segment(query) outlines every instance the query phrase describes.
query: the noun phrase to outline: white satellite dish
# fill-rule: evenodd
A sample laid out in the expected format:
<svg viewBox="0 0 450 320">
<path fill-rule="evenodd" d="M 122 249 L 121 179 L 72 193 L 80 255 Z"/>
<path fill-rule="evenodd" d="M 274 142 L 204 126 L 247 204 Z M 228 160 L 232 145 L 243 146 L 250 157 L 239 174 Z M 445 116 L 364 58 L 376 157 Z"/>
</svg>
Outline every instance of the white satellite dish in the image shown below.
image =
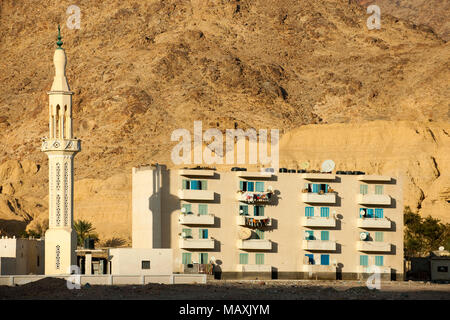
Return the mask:
<svg viewBox="0 0 450 320">
<path fill-rule="evenodd" d="M 242 209 L 239 210 L 239 211 L 241 215 L 244 211 Z"/>
<path fill-rule="evenodd" d="M 216 258 L 213 256 L 211 256 L 210 261 L 210 262 L 215 263 L 216 262 Z"/>
<path fill-rule="evenodd" d="M 444 251 L 445 248 L 442 246 L 441 246 L 437 249 L 440 251 Z"/>
<path fill-rule="evenodd" d="M 240 228 L 238 233 L 239 237 L 241 240 L 245 240 L 250 238 L 252 234 L 251 230 L 246 228 Z"/>
<path fill-rule="evenodd" d="M 185 238 L 186 236 L 186 232 L 182 232 L 181 235 L 182 238 Z"/>
<path fill-rule="evenodd" d="M 273 190 L 273 186 L 269 185 L 267 189 L 268 189 L 268 191 L 272 192 Z"/>
<path fill-rule="evenodd" d="M 186 209 L 184 206 L 181 210 L 182 213 L 186 213 Z"/>
<path fill-rule="evenodd" d="M 365 232 L 361 232 L 360 235 L 360 239 L 362 240 L 366 240 L 367 236 L 367 233 Z"/>
<path fill-rule="evenodd" d="M 335 164 L 333 160 L 326 160 L 322 163 L 321 170 L 323 172 L 327 172 L 325 173 L 332 172 L 335 167 Z"/>
</svg>

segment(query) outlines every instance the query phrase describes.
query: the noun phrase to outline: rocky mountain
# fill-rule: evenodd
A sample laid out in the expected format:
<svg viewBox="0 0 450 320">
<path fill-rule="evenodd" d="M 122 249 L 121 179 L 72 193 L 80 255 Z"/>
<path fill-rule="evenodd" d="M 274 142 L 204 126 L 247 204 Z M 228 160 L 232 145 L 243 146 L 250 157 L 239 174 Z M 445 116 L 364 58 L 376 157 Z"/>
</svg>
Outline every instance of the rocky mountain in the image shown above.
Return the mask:
<svg viewBox="0 0 450 320">
<path fill-rule="evenodd" d="M 323 143 L 309 144 L 311 153 L 282 151 L 280 158 L 293 166 L 297 161 L 321 162 L 326 158 L 339 159 L 339 168 L 363 167 L 368 172 L 386 168 L 403 170 L 407 175 L 408 188 L 405 194 L 409 204 L 423 213 L 450 219 L 448 202 L 449 98 L 448 90 L 450 51 L 445 40 L 428 28 L 419 28 L 412 22 L 390 16 L 383 17 L 383 27 L 379 30 L 367 30 L 365 9 L 354 1 L 334 0 L 245 0 L 80 1 L 81 29 L 70 29 L 66 26 L 68 1 L 45 0 L 33 3 L 4 0 L 0 5 L 0 228 L 5 233 L 15 233 L 43 222 L 47 214 L 47 158 L 40 150 L 40 138 L 48 134 L 47 94 L 53 78 L 52 60 L 58 22 L 62 25 L 63 41 L 68 59 L 67 74 L 74 97 L 74 131 L 82 141 L 82 151 L 75 159 L 75 217 L 92 221 L 103 239 L 116 236 L 129 240 L 131 224 L 131 167 L 156 162 L 170 164 L 171 132 L 178 128 L 192 129 L 194 120 L 201 120 L 204 128 L 279 128 L 288 142 L 301 130 L 314 142 L 317 136 L 324 136 Z M 363 146 L 352 129 L 367 137 Z M 328 136 L 330 129 L 341 144 L 337 145 Z"/>
</svg>

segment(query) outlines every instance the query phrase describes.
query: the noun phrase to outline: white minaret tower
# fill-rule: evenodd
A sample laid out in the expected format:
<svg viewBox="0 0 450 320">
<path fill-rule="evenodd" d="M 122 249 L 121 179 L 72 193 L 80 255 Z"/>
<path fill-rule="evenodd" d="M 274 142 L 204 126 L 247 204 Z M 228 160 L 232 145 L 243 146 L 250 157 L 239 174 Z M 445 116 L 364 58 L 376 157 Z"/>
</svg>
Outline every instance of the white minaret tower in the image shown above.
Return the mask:
<svg viewBox="0 0 450 320">
<path fill-rule="evenodd" d="M 43 138 L 42 151 L 48 154 L 49 162 L 49 228 L 45 234 L 45 274 L 51 275 L 64 274 L 71 274 L 70 267 L 76 264 L 76 251 L 77 240 L 76 233 L 73 229 L 73 161 L 75 154 L 81 150 L 81 141 L 73 137 L 72 124 L 72 93 L 69 88 L 65 73 L 66 57 L 62 44 L 59 25 L 58 28 L 58 41 L 53 60 L 55 69 L 55 76 L 51 89 L 48 93 L 49 97 L 49 138 Z"/>
</svg>

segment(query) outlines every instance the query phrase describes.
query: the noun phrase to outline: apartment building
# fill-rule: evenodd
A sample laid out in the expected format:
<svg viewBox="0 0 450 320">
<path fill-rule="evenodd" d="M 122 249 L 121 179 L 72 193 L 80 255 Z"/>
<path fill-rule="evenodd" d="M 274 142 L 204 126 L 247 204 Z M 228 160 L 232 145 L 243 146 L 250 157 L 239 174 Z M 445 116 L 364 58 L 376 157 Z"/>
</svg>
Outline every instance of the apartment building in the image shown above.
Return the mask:
<svg viewBox="0 0 450 320">
<path fill-rule="evenodd" d="M 279 170 L 283 172 L 218 171 L 211 169 L 191 169 L 167 170 L 163 165 L 133 168 L 132 208 L 133 212 L 132 231 L 133 248 L 172 248 L 173 273 L 199 272 L 213 272 L 217 278 L 268 279 L 359 279 L 367 277 L 375 270 L 381 273 L 382 279 L 403 279 L 403 206 L 401 181 L 397 178 L 379 175 L 299 172 L 295 170 Z"/>
</svg>

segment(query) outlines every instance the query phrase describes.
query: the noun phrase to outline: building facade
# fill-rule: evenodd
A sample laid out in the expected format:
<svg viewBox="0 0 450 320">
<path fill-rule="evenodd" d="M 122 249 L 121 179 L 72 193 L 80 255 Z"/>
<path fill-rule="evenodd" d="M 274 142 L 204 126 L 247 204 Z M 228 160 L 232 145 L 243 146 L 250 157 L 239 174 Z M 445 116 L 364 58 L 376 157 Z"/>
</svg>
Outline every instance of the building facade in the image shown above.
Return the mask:
<svg viewBox="0 0 450 320">
<path fill-rule="evenodd" d="M 381 273 L 383 279 L 403 279 L 403 202 L 401 182 L 398 178 L 378 175 L 318 173 L 225 171 L 221 172 L 209 169 L 193 169 L 167 170 L 163 165 L 152 166 L 133 168 L 132 212 L 133 224 L 133 248 L 171 248 L 173 253 L 173 272 L 178 273 L 189 273 L 193 266 L 198 270 L 207 270 L 212 263 L 215 276 L 221 278 L 336 279 L 355 279 L 367 277 L 374 271 Z"/>
<path fill-rule="evenodd" d="M 65 274 L 70 274 L 72 266 L 76 265 L 76 249 L 77 241 L 76 234 L 73 228 L 73 161 L 75 154 L 81 150 L 81 141 L 73 137 L 72 122 L 72 97 L 73 93 L 70 89 L 66 78 L 65 71 L 67 61 L 64 49 L 61 47 L 62 43 L 59 32 L 57 46 L 54 56 L 55 75 L 51 89 L 48 93 L 49 97 L 49 136 L 43 139 L 41 150 L 47 154 L 49 159 L 49 228 L 45 234 L 45 273 L 50 275 Z"/>
<path fill-rule="evenodd" d="M 30 239 L 1 237 L 0 242 L 0 275 L 27 275 L 31 274 L 38 275 L 44 274 L 44 241 L 40 239 Z"/>
</svg>

